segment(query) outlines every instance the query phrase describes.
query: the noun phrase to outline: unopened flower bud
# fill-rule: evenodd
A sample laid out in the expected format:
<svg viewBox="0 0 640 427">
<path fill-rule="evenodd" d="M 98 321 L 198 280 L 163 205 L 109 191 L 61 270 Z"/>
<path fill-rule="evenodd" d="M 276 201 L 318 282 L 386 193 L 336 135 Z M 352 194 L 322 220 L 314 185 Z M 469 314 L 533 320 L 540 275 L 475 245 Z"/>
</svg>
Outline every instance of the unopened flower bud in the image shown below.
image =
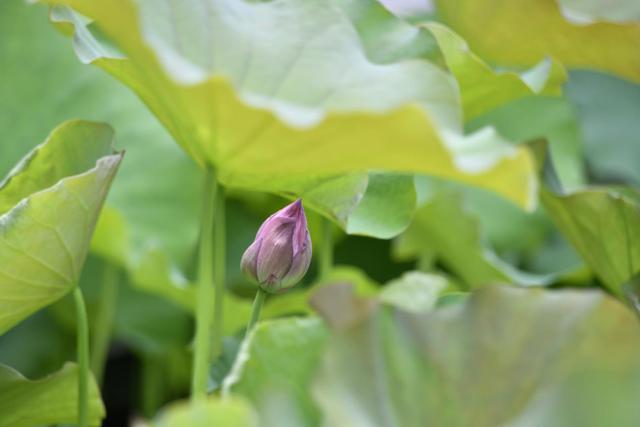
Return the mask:
<svg viewBox="0 0 640 427">
<path fill-rule="evenodd" d="M 256 281 L 263 290 L 270 293 L 277 293 L 285 291 L 298 283 L 307 271 L 310 264 L 312 253 L 312 247 L 305 214 L 302 204 L 300 199 L 270 216 L 262 225 L 258 231 L 254 241 L 243 254 L 241 265 L 243 272 Z"/>
</svg>

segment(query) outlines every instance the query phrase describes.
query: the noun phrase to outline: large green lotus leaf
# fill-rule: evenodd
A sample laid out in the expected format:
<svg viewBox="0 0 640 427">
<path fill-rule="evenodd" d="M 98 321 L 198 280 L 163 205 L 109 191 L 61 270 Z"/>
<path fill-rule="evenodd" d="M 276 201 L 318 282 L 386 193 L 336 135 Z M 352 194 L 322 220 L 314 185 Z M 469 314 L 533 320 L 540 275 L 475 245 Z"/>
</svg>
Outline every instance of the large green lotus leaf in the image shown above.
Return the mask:
<svg viewBox="0 0 640 427">
<path fill-rule="evenodd" d="M 320 355 L 320 351 L 327 336 L 327 330 L 322 321 L 314 316 L 310 318 L 293 318 L 262 322 L 255 328 L 244 342 L 234 366 L 223 384 L 223 395 L 238 394 L 248 398 L 259 413 L 261 426 L 303 427 L 319 425 L 320 414 L 310 395 L 309 390 Z"/>
<path fill-rule="evenodd" d="M 600 21 L 588 24 L 579 24 L 568 21 L 563 15 L 559 6 L 554 0 L 441 0 L 437 2 L 439 17 L 466 40 L 470 43 L 472 49 L 485 59 L 501 65 L 527 67 L 537 63 L 549 55 L 569 67 L 580 68 L 590 68 L 615 73 L 634 81 L 640 81 L 640 56 L 637 52 L 637 47 L 640 42 L 640 23 L 637 21 L 622 23 Z"/>
<path fill-rule="evenodd" d="M 589 188 L 565 194 L 557 194 L 546 188 L 542 193 L 542 203 L 560 230 L 575 248 L 585 262 L 606 287 L 616 294 L 622 297 L 622 286 L 640 270 L 640 193 L 630 188 L 611 189 L 603 188 Z"/>
<path fill-rule="evenodd" d="M 590 171 L 599 182 L 629 182 L 640 186 L 640 171 L 637 160 L 640 156 L 640 145 L 637 138 L 640 133 L 640 85 L 610 75 L 588 71 L 573 71 L 566 87 L 567 97 L 576 111 L 585 154 Z M 557 169 L 561 169 L 556 160 Z"/>
<path fill-rule="evenodd" d="M 213 426 L 236 427 L 258 427 L 257 419 L 252 408 L 244 399 L 235 398 L 217 399 L 210 399 L 193 402 L 182 402 L 174 403 L 164 409 L 153 423 L 153 427 L 209 427 Z"/>
<path fill-rule="evenodd" d="M 99 43 L 87 27 L 76 22 L 75 43 L 82 60 L 99 65 L 134 89 L 188 153 L 201 162 L 216 164 L 220 180 L 226 185 L 280 193 L 298 182 L 360 171 L 381 170 L 434 174 L 487 187 L 527 207 L 533 203 L 532 162 L 528 152 L 511 146 L 494 134 L 484 132 L 466 139 L 462 134 L 456 89 L 448 75 L 426 60 L 405 61 L 381 66 L 366 60 L 357 32 L 342 11 L 325 0 L 306 2 L 260 3 L 237 0 L 222 2 L 193 1 L 180 3 L 174 11 L 169 3 L 141 2 L 139 12 L 133 3 L 125 0 L 109 4 L 71 0 L 51 2 L 71 6 L 95 21 L 93 25 L 111 39 L 130 59 L 104 57 L 104 51 L 89 48 Z M 209 15 L 200 12 L 211 7 Z"/>
<path fill-rule="evenodd" d="M 487 287 L 476 291 L 463 302 L 416 314 L 389 307 L 373 306 L 355 323 L 334 330 L 327 342 L 313 386 L 313 395 L 321 410 L 324 425 L 333 427 L 354 426 L 444 426 L 448 427 L 465 426 L 483 427 L 502 426 L 636 426 L 640 408 L 630 397 L 640 393 L 640 326 L 630 310 L 615 300 L 597 291 L 552 291 L 506 287 Z M 340 305 L 339 295 L 322 294 L 325 306 Z M 363 302 L 351 299 L 345 305 L 359 303 Z M 297 384 L 305 384 L 299 376 Z"/>
<path fill-rule="evenodd" d="M 78 411 L 77 396 L 79 371 L 77 365 L 68 362 L 58 371 L 46 377 L 36 380 L 29 380 L 8 366 L 0 364 L 0 427 L 31 427 L 36 425 L 71 424 L 78 420 Z M 92 376 L 89 385 L 89 425 L 94 426 L 99 426 L 105 413 L 98 388 Z"/>
<path fill-rule="evenodd" d="M 0 334 L 35 311 L 62 297 L 77 283 L 99 213 L 122 156 L 111 151 L 113 135 L 110 126 L 98 123 L 76 121 L 66 123 L 55 129 L 46 142 L 36 148 L 5 178 L 0 187 L 0 230 Z"/>
</svg>

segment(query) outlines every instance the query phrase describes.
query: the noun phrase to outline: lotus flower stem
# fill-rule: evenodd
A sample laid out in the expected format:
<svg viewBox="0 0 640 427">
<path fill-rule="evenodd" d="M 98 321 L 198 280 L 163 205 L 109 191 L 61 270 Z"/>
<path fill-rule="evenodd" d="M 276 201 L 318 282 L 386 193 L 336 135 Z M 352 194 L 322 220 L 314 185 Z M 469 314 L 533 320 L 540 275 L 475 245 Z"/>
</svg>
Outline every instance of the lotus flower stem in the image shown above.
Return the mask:
<svg viewBox="0 0 640 427">
<path fill-rule="evenodd" d="M 118 297 L 119 275 L 119 271 L 117 267 L 109 262 L 104 262 L 100 295 L 100 303 L 96 317 L 94 330 L 92 335 L 91 362 L 91 369 L 95 376 L 98 384 L 102 384 L 106 358 L 112 333 L 114 318 Z"/>
<path fill-rule="evenodd" d="M 205 177 L 203 200 L 203 209 L 198 259 L 196 328 L 193 358 L 193 368 L 191 390 L 191 396 L 192 400 L 206 397 L 207 391 L 209 366 L 211 358 L 211 335 L 212 315 L 216 323 L 214 329 L 217 335 L 221 329 L 222 318 L 221 313 L 222 292 L 218 291 L 221 286 L 223 291 L 224 282 L 216 283 L 216 295 L 214 295 L 214 268 L 217 270 L 221 268 L 220 257 L 224 263 L 224 251 L 219 249 L 224 247 L 224 236 L 217 232 L 214 243 L 214 220 L 223 224 L 216 226 L 216 232 L 224 228 L 224 213 L 217 212 L 224 209 L 224 202 L 217 200 L 221 193 L 213 169 L 207 169 Z M 224 271 L 217 271 L 215 280 L 224 277 Z M 215 336 L 216 343 L 221 340 L 221 336 Z M 213 304 L 214 296 L 218 300 Z"/>
<path fill-rule="evenodd" d="M 216 190 L 214 220 L 214 252 L 213 256 L 214 268 L 214 285 L 215 289 L 214 302 L 213 341 L 212 354 L 216 357 L 221 354 L 222 350 L 224 301 L 226 276 L 225 274 L 226 260 L 225 250 L 226 246 L 226 229 L 225 206 L 225 195 L 224 188 L 218 184 Z"/>
<path fill-rule="evenodd" d="M 253 304 L 252 309 L 251 316 L 245 332 L 245 338 L 249 334 L 259 319 L 261 310 L 267 295 L 267 294 L 262 288 L 258 288 Z"/>
<path fill-rule="evenodd" d="M 333 267 L 334 262 L 333 257 L 334 244 L 333 239 L 333 225 L 329 219 L 323 217 L 321 218 L 322 230 L 322 236 L 320 253 L 319 278 L 326 278 Z"/>
<path fill-rule="evenodd" d="M 89 392 L 88 388 L 90 371 L 89 370 L 89 332 L 87 316 L 84 299 L 80 287 L 76 285 L 73 291 L 76 312 L 77 342 L 77 361 L 79 366 L 78 387 L 78 427 L 88 427 L 88 412 Z"/>
</svg>

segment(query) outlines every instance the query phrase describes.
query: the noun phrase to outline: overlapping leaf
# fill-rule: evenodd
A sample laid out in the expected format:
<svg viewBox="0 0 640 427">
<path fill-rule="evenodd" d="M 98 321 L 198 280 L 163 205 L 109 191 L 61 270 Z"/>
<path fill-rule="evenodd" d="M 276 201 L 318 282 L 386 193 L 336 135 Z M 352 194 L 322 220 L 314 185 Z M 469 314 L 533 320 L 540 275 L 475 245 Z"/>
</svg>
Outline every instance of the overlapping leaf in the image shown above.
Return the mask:
<svg viewBox="0 0 640 427">
<path fill-rule="evenodd" d="M 36 380 L 28 380 L 15 370 L 0 364 L 0 427 L 30 427 L 36 425 L 65 424 L 77 422 L 78 416 L 77 392 L 78 374 L 78 367 L 74 364 L 68 363 L 60 370 L 44 378 Z M 96 384 L 92 379 L 89 389 L 89 425 L 98 426 L 106 413 Z"/>
<path fill-rule="evenodd" d="M 313 299 L 330 328 L 315 319 L 286 319 L 260 324 L 245 344 L 226 384 L 226 393 L 237 393 L 249 398 L 259 414 L 261 425 L 332 426 L 490 426 L 508 423 L 512 425 L 608 425 L 633 426 L 639 414 L 637 406 L 630 403 L 627 397 L 640 390 L 640 328 L 630 309 L 597 291 L 551 291 L 502 287 L 487 287 L 473 292 L 469 298 L 435 308 L 433 302 L 420 308 L 406 306 L 406 299 L 400 304 L 382 305 L 376 300 L 356 297 L 342 286 L 327 287 Z M 408 297 L 412 291 L 403 285 Z"/>
<path fill-rule="evenodd" d="M 472 49 L 484 58 L 498 64 L 510 66 L 528 67 L 549 56 L 572 68 L 590 68 L 614 73 L 635 81 L 640 81 L 640 56 L 637 52 L 637 47 L 640 42 L 640 24 L 636 19 L 629 22 L 608 22 L 600 20 L 590 23 L 577 23 L 569 21 L 562 13 L 561 8 L 555 0 L 523 0 L 515 2 L 510 0 L 442 0 L 437 2 L 438 13 L 442 20 L 470 43 Z M 633 0 L 618 2 L 633 5 Z M 586 2 L 570 2 L 566 0 L 562 4 Z M 608 4 L 607 9 L 616 9 Z"/>
<path fill-rule="evenodd" d="M 567 77 L 561 65 L 551 60 L 543 60 L 533 68 L 522 75 L 512 72 L 497 73 L 470 51 L 468 44 L 462 38 L 446 27 L 440 24 L 432 23 L 424 25 L 436 38 L 449 68 L 459 83 L 462 100 L 462 105 L 466 120 L 472 119 L 495 108 L 515 100 L 538 94 L 543 95 L 559 95 L 561 91 L 561 85 Z"/>
<path fill-rule="evenodd" d="M 632 312 L 616 301 L 598 292 L 525 290 L 505 287 L 490 287 L 474 292 L 468 301 L 419 314 L 410 314 L 389 308 L 372 309 L 370 316 L 346 329 L 334 333 L 322 358 L 322 364 L 312 392 L 324 416 L 323 425 L 340 427 L 354 425 L 379 426 L 480 426 L 511 425 L 598 426 L 605 425 L 634 426 L 640 411 L 628 398 L 640 391 L 640 328 Z"/>
<path fill-rule="evenodd" d="M 77 283 L 99 213 L 122 156 L 112 152 L 111 144 L 113 137 L 111 128 L 103 124 L 77 121 L 65 123 L 56 129 L 45 143 L 33 150 L 0 184 L 0 334 L 28 315 L 62 297 Z"/>
<path fill-rule="evenodd" d="M 457 80 L 465 120 L 470 120 L 497 107 L 521 98 L 537 95 L 556 96 L 560 95 L 562 85 L 567 75 L 561 65 L 554 61 L 547 59 L 542 60 L 531 69 L 521 73 L 494 70 L 471 50 L 465 40 L 444 25 L 434 22 L 420 22 L 414 25 L 397 18 L 387 11 L 376 0 L 363 0 L 357 1 L 339 0 L 338 2 L 352 20 L 364 43 L 366 52 L 371 60 L 381 63 L 387 63 L 405 59 L 421 58 L 444 63 L 453 76 Z"/>
<path fill-rule="evenodd" d="M 365 59 L 360 42 L 348 18 L 328 1 L 256 3 L 235 0 L 221 3 L 204 1 L 183 2 L 173 11 L 168 3 L 142 2 L 139 8 L 124 0 L 107 8 L 98 2 L 64 2 L 95 21 L 95 25 L 120 47 L 130 59 L 105 58 L 102 51 L 86 49 L 96 43 L 86 25 L 77 28 L 75 40 L 84 60 L 96 63 L 132 87 L 147 104 L 187 152 L 200 161 L 217 165 L 220 179 L 227 185 L 277 192 L 288 190 L 307 180 L 373 169 L 429 173 L 486 186 L 524 205 L 531 204 L 532 166 L 527 153 L 493 137 L 480 156 L 477 151 L 478 138 L 468 141 L 461 136 L 456 91 L 447 75 L 425 60 L 406 61 L 380 66 Z M 393 141 L 393 156 L 388 156 L 389 141 Z"/>
</svg>

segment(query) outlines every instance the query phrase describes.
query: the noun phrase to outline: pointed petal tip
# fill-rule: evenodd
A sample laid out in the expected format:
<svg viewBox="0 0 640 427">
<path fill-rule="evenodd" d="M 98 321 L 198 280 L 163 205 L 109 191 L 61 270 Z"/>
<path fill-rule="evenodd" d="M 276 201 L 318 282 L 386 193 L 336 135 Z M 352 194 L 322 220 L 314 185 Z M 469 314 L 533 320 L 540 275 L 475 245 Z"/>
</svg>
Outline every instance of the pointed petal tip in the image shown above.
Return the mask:
<svg viewBox="0 0 640 427">
<path fill-rule="evenodd" d="M 293 209 L 297 212 L 304 211 L 301 198 L 298 198 L 290 205 L 292 209 Z"/>
<path fill-rule="evenodd" d="M 281 210 L 286 216 L 293 218 L 299 218 L 300 216 L 304 216 L 304 209 L 302 204 L 302 200 L 303 199 L 299 198 L 288 205 Z"/>
</svg>

